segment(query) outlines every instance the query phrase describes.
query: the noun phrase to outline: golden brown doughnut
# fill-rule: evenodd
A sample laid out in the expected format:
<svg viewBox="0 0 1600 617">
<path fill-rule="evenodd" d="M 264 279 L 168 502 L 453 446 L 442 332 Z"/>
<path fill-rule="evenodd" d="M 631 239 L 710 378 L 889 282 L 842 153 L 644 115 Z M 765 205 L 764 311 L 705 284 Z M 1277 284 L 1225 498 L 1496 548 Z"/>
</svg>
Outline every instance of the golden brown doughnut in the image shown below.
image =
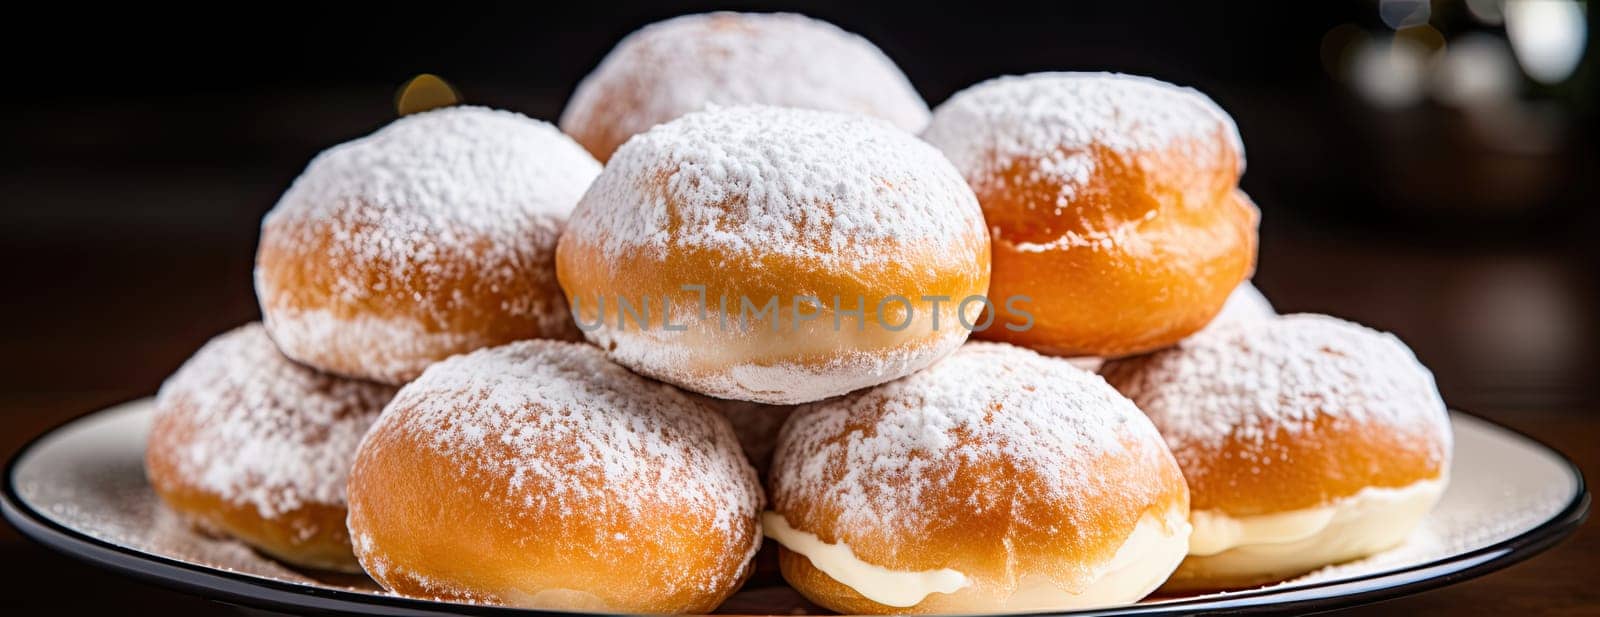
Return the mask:
<svg viewBox="0 0 1600 617">
<path fill-rule="evenodd" d="M 164 383 L 156 398 L 156 413 L 146 449 L 146 473 L 153 488 L 170 508 L 206 530 L 236 538 L 273 557 L 295 565 L 324 570 L 359 571 L 345 527 L 345 482 L 360 439 L 394 392 L 392 387 L 334 377 L 293 363 L 277 350 L 259 323 L 252 323 L 213 338 Z"/>
<path fill-rule="evenodd" d="M 334 147 L 316 157 L 264 220 L 255 273 L 256 288 L 267 329 L 287 356 L 329 372 L 397 384 L 410 379 L 435 360 L 477 348 L 527 338 L 578 339 L 554 274 L 554 248 L 565 219 L 600 167 L 582 148 L 551 126 L 514 113 L 474 107 L 451 107 L 405 116 L 369 136 Z"/>
<path fill-rule="evenodd" d="M 993 242 L 993 272 L 989 295 L 997 301 L 1026 295 L 1025 310 L 1034 317 L 1030 328 L 993 327 L 977 333 L 980 338 L 1006 341 L 1062 356 L 1118 356 L 1165 347 L 1202 328 L 1218 313 L 1228 295 L 1251 274 L 1256 252 L 1257 209 L 1237 187 L 1244 156 L 1233 121 L 1203 94 L 1147 78 L 1097 73 L 1044 73 L 988 80 L 964 90 L 937 108 L 923 137 L 943 151 L 970 182 L 982 204 Z"/>
<path fill-rule="evenodd" d="M 629 137 L 688 113 L 716 105 L 759 104 L 855 113 L 882 118 L 907 131 L 919 131 L 928 120 L 929 110 L 903 73 L 870 41 L 825 22 L 796 14 L 719 12 L 677 17 L 647 26 L 623 39 L 577 87 L 560 120 L 561 127 L 603 162 Z"/>
<path fill-rule="evenodd" d="M 1444 491 L 1453 442 L 1448 417 L 1430 374 L 1397 338 L 1327 316 L 1300 314 L 1238 323 L 1210 329 L 1167 350 L 1108 363 L 1102 370 L 1108 381 L 1138 404 L 1161 431 L 1189 482 L 1193 505 L 1191 555 L 1164 588 L 1177 591 L 1239 587 L 1280 580 L 1323 566 L 1372 554 L 1402 542 Z"/>
<path fill-rule="evenodd" d="M 630 613 L 706 613 L 740 586 L 761 540 L 756 515 L 762 500 L 760 488 L 726 420 L 675 388 L 631 374 L 588 345 L 535 339 L 477 351 L 438 362 L 401 390 L 362 444 L 351 474 L 349 527 L 358 558 L 370 576 L 391 591 L 412 597 L 534 608 Z"/>
<path fill-rule="evenodd" d="M 558 275 L 585 335 L 620 363 L 640 373 L 705 395 L 772 404 L 809 402 L 887 381 L 927 366 L 965 341 L 984 304 L 964 301 L 983 294 L 988 285 L 988 240 L 976 200 L 962 178 L 935 149 L 882 121 L 839 113 L 755 106 L 692 113 L 633 138 L 617 152 L 576 209 L 557 250 Z"/>
<path fill-rule="evenodd" d="M 1005 344 L 970 343 L 929 369 L 878 387 L 800 407 L 783 428 L 771 475 L 773 510 L 762 517 L 766 533 L 782 545 L 782 570 L 788 582 L 813 602 L 843 613 L 958 613 L 1071 609 L 1135 602 L 1158 587 L 1187 551 L 1189 495 L 1181 473 L 1151 423 L 1103 380 L 1064 361 Z"/>
</svg>

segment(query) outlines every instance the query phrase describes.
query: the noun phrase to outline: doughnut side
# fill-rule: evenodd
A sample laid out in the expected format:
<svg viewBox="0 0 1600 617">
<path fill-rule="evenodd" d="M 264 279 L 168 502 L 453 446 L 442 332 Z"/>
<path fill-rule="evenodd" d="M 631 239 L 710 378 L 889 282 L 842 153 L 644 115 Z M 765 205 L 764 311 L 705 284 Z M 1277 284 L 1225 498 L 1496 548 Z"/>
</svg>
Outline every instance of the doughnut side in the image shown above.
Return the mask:
<svg viewBox="0 0 1600 617">
<path fill-rule="evenodd" d="M 1380 422 L 1366 423 L 1319 415 L 1308 427 L 1271 429 L 1261 437 L 1233 436 L 1219 448 L 1181 444 L 1174 446 L 1174 454 L 1190 483 L 1194 510 L 1214 510 L 1244 516 L 1293 510 L 1329 504 L 1371 488 L 1401 488 L 1424 480 L 1441 480 L 1448 470 L 1448 444 L 1432 432 Z"/>
<path fill-rule="evenodd" d="M 169 458 L 176 445 L 154 442 L 146 457 L 146 470 L 153 489 L 168 507 L 202 531 L 236 538 L 271 557 L 293 565 L 319 570 L 359 573 L 361 568 L 354 555 L 345 524 L 347 512 L 343 505 L 307 504 L 266 518 L 256 507 L 227 499 L 210 490 L 186 481 Z M 171 435 L 172 428 L 160 428 L 158 434 Z"/>
<path fill-rule="evenodd" d="M 557 229 L 552 222 L 544 232 L 528 231 L 529 237 L 510 244 L 490 235 L 479 235 L 475 241 L 436 246 L 424 261 L 403 268 L 361 247 L 359 239 L 375 232 L 355 214 L 337 214 L 325 220 L 270 217 L 263 227 L 255 274 L 257 292 L 267 328 L 284 353 L 297 360 L 337 374 L 397 384 L 413 379 L 427 365 L 456 353 L 531 337 L 574 341 L 581 337 L 572 320 L 553 269 Z M 472 235 L 472 230 L 458 229 L 451 233 Z"/>
<path fill-rule="evenodd" d="M 1005 180 L 975 186 L 992 232 L 993 268 L 991 293 L 998 298 L 1026 295 L 1033 301 L 1025 305 L 1036 318 L 1033 328 L 1021 332 L 998 327 L 979 333 L 978 337 L 1021 344 L 1057 355 L 1121 356 L 1165 347 L 1203 328 L 1220 311 L 1230 293 L 1253 273 L 1259 212 L 1244 194 L 1231 186 L 1236 170 L 1221 165 L 1209 170 L 1182 158 L 1193 147 L 1179 146 L 1165 152 L 1124 155 L 1103 147 L 1090 149 L 1099 171 L 1066 207 L 1047 208 L 1064 189 L 1053 178 L 1031 172 L 1023 162 L 1008 170 Z"/>
<path fill-rule="evenodd" d="M 632 512 L 606 500 L 617 489 L 596 483 L 582 487 L 596 497 L 575 502 L 558 500 L 529 507 L 500 500 L 515 479 L 490 473 L 462 474 L 460 461 L 431 448 L 424 433 L 399 430 L 392 421 L 370 435 L 351 480 L 352 504 L 349 521 L 362 566 L 387 589 L 412 597 L 548 609 L 643 613 L 710 613 L 750 574 L 747 561 L 759 535 L 753 522 L 726 534 L 712 531 L 711 513 L 684 509 L 675 504 L 647 504 Z M 513 456 L 486 443 L 485 456 Z"/>
<path fill-rule="evenodd" d="M 871 385 L 921 369 L 959 346 L 970 333 L 961 323 L 978 324 L 983 303 L 960 300 L 984 294 L 988 287 L 987 245 L 979 240 L 962 245 L 955 255 L 906 255 L 904 260 L 883 264 L 859 264 L 848 269 L 821 269 L 810 261 L 766 254 L 753 264 L 708 251 L 683 250 L 661 256 L 647 253 L 607 261 L 597 247 L 569 235 L 561 243 L 558 273 L 577 308 L 576 318 L 590 340 L 610 352 L 616 360 L 644 374 L 711 396 L 773 404 L 800 404 Z M 649 301 L 646 316 L 633 311 Z"/>
</svg>

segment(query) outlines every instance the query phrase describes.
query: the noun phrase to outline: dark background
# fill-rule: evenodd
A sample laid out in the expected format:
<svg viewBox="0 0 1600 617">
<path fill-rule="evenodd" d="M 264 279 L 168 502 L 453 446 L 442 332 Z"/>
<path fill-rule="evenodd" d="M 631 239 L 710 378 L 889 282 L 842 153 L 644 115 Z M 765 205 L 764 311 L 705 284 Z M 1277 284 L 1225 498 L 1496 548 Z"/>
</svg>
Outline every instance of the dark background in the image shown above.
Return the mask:
<svg viewBox="0 0 1600 617">
<path fill-rule="evenodd" d="M 153 392 L 161 380 L 209 336 L 258 316 L 249 277 L 260 217 L 314 153 L 392 121 L 396 88 L 416 73 L 433 72 L 455 83 L 468 102 L 506 108 L 554 121 L 574 85 L 621 36 L 652 20 L 715 8 L 790 9 L 828 20 L 873 40 L 901 66 L 931 105 L 991 75 L 1048 70 L 1111 70 L 1149 75 L 1206 91 L 1237 119 L 1250 157 L 1243 185 L 1264 211 L 1257 285 L 1284 311 L 1324 311 L 1398 333 L 1434 371 L 1449 403 L 1518 427 L 1563 450 L 1595 478 L 1600 471 L 1600 276 L 1596 100 L 1600 69 L 1591 50 L 1567 80 L 1545 85 L 1525 77 L 1504 47 L 1504 27 L 1475 18 L 1464 1 L 1433 2 L 1425 23 L 1396 31 L 1386 25 L 1428 3 L 1352 1 L 1211 4 L 1207 2 L 989 3 L 522 3 L 490 8 L 451 2 L 427 8 L 266 3 L 164 12 L 143 7 L 35 6 L 42 15 L 9 18 L 0 47 L 6 61 L 0 109 L 0 322 L 7 327 L 0 362 L 0 455 L 64 418 Z M 1600 537 L 1589 528 L 1537 560 L 1475 582 L 1363 611 L 1575 614 L 1595 610 L 1600 592 L 1584 582 L 1599 565 Z M 101 573 L 47 553 L 0 525 L 0 562 L 28 565 L 8 579 L 25 607 L 124 609 L 147 603 L 203 611 L 217 606 Z M 1500 67 L 1500 88 L 1465 100 L 1440 88 L 1452 50 L 1480 50 L 1457 65 Z M 1409 49 L 1421 76 L 1408 82 L 1363 63 L 1361 44 Z"/>
</svg>

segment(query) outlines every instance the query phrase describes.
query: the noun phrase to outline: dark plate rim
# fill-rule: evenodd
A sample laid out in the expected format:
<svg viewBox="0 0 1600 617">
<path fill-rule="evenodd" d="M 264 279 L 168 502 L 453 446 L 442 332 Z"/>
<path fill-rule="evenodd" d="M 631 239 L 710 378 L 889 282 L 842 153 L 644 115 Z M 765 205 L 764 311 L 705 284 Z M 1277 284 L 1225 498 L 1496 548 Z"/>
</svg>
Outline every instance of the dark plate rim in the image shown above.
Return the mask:
<svg viewBox="0 0 1600 617">
<path fill-rule="evenodd" d="M 314 587 L 198 565 L 117 545 L 58 524 L 26 504 L 16 491 L 16 468 L 42 440 L 84 419 L 143 400 L 139 398 L 75 416 L 33 437 L 6 461 L 4 486 L 0 488 L 0 515 L 29 539 L 81 561 L 162 586 L 226 602 L 253 607 L 333 614 L 388 615 L 546 615 L 550 616 L 597 615 L 601 613 L 581 613 L 440 602 L 355 591 Z M 1574 475 L 1576 490 L 1573 499 L 1554 516 L 1529 531 L 1485 547 L 1401 569 L 1287 588 L 1269 587 L 1217 596 L 1192 598 L 1085 611 L 1032 613 L 1067 617 L 1190 615 L 1208 613 L 1252 614 L 1291 612 L 1310 613 L 1375 603 L 1466 581 L 1514 565 L 1550 548 L 1573 533 L 1588 517 L 1592 499 L 1580 468 L 1562 452 L 1514 428 L 1474 413 L 1451 410 L 1498 428 L 1554 455 Z"/>
</svg>

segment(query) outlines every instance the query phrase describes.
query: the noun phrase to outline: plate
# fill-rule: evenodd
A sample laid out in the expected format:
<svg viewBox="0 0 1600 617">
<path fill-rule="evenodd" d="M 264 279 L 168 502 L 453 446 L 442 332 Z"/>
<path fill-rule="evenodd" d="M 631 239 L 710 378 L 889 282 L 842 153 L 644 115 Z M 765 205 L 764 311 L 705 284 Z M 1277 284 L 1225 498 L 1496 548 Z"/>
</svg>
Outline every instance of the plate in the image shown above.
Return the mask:
<svg viewBox="0 0 1600 617">
<path fill-rule="evenodd" d="M 268 609 L 372 615 L 517 614 L 559 614 L 418 600 L 386 594 L 365 576 L 309 573 L 282 566 L 231 540 L 208 537 L 195 532 L 160 504 L 145 480 L 141 461 L 153 406 L 147 398 L 80 417 L 34 440 L 9 463 L 1 504 L 5 518 L 27 536 L 68 555 L 133 576 L 227 602 Z M 1590 499 L 1579 470 L 1559 453 L 1514 431 L 1462 412 L 1451 412 L 1456 442 L 1450 485 L 1436 508 L 1404 545 L 1367 559 L 1326 568 L 1289 581 L 1256 589 L 1182 597 L 1158 597 L 1127 606 L 1069 613 L 1075 615 L 1170 615 L 1206 613 L 1311 612 L 1374 602 L 1455 583 L 1500 569 L 1545 550 L 1573 532 L 1587 516 Z M 786 615 L 824 613 L 777 580 L 759 576 L 721 607 L 718 613 Z"/>
</svg>

